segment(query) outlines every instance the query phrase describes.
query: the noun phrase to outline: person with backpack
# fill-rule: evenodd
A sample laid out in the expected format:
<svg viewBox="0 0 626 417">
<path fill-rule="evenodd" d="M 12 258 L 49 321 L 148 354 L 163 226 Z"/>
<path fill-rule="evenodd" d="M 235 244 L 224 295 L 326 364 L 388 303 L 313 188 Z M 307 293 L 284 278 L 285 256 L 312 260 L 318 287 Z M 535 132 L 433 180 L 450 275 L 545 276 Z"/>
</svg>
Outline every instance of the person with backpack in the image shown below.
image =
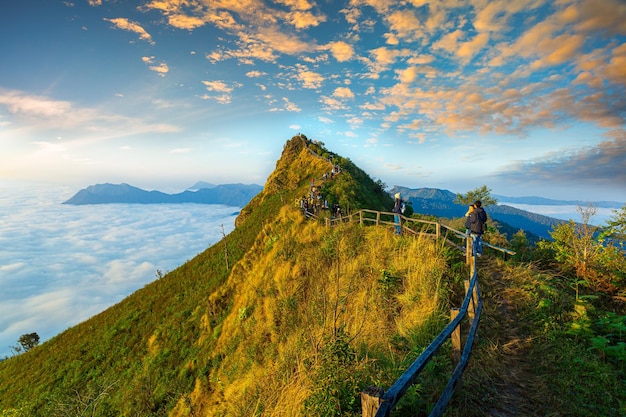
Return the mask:
<svg viewBox="0 0 626 417">
<path fill-rule="evenodd" d="M 394 206 L 392 210 L 394 214 L 394 220 L 396 235 L 401 235 L 401 223 L 400 214 L 403 214 L 405 210 L 405 206 L 401 198 L 401 194 L 397 192 L 394 196 L 395 200 L 394 201 Z"/>
<path fill-rule="evenodd" d="M 472 238 L 472 255 L 480 257 L 482 254 L 482 236 L 486 228 L 487 217 L 486 213 L 482 207 L 482 201 L 478 200 L 473 203 L 474 209 L 469 216 L 468 221 L 470 228 L 470 235 Z"/>
</svg>

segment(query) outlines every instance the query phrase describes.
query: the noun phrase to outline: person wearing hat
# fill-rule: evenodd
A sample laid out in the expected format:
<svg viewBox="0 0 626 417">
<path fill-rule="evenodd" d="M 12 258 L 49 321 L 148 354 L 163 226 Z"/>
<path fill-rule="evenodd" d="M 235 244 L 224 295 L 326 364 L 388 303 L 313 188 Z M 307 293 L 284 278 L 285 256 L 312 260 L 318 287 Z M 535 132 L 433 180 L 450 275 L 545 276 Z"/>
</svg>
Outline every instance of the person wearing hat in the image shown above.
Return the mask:
<svg viewBox="0 0 626 417">
<path fill-rule="evenodd" d="M 474 208 L 473 212 L 469 216 L 469 223 L 471 235 L 473 242 L 472 255 L 480 257 L 482 254 L 482 235 L 486 227 L 487 217 L 486 213 L 482 207 L 481 208 L 482 204 L 480 200 L 476 200 L 474 204 L 473 203 Z"/>
<path fill-rule="evenodd" d="M 394 214 L 394 220 L 396 232 L 397 235 L 401 234 L 401 223 L 400 214 L 404 213 L 405 209 L 404 203 L 402 202 L 400 193 L 396 193 L 394 196 L 395 199 L 394 204 L 392 211 Z"/>
</svg>

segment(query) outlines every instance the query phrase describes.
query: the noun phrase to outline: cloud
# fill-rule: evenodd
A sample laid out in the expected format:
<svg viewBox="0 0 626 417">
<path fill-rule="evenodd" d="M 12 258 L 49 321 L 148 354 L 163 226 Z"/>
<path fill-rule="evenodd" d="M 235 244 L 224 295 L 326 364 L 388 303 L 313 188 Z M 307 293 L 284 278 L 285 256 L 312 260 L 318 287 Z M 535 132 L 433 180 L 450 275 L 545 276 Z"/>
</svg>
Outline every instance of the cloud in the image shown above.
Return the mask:
<svg viewBox="0 0 626 417">
<path fill-rule="evenodd" d="M 414 56 L 417 54 L 413 51 L 407 48 L 397 49 L 386 47 L 379 47 L 369 51 L 370 58 L 362 58 L 362 60 L 369 69 L 370 73 L 366 76 L 375 79 L 379 78 L 381 73 L 388 70 L 391 67 L 396 64 L 398 60 Z"/>
<path fill-rule="evenodd" d="M 326 20 L 325 16 L 315 15 L 312 13 L 298 10 L 290 12 L 286 15 L 286 21 L 293 26 L 298 29 L 304 29 L 317 26 Z"/>
<path fill-rule="evenodd" d="M 222 104 L 227 104 L 231 102 L 232 98 L 231 94 L 234 89 L 242 86 L 242 84 L 236 82 L 229 84 L 223 81 L 218 80 L 216 81 L 201 81 L 205 86 L 207 91 L 221 93 L 217 95 L 205 95 L 201 97 L 204 99 L 211 99 L 216 101 Z"/>
<path fill-rule="evenodd" d="M 160 63 L 156 65 L 150 65 L 149 67 L 151 71 L 157 72 L 160 76 L 164 76 L 169 72 L 169 68 L 167 64 L 165 63 Z M 154 56 L 146 57 L 145 55 L 143 58 L 142 56 L 142 61 L 147 64 L 154 64 Z"/>
<path fill-rule="evenodd" d="M 155 123 L 116 114 L 107 113 L 95 108 L 83 107 L 77 107 L 74 103 L 64 100 L 56 100 L 43 96 L 32 95 L 18 90 L 5 90 L 0 87 L 0 107 L 4 106 L 8 112 L 14 117 L 12 125 L 19 124 L 29 131 L 43 131 L 53 129 L 71 130 L 73 137 L 82 134 L 86 136 L 98 138 L 104 140 L 109 138 L 149 132 L 175 132 L 179 130 L 176 126 L 164 123 Z M 74 143 L 81 143 L 80 139 Z"/>
<path fill-rule="evenodd" d="M 173 14 L 168 16 L 168 21 L 170 25 L 176 28 L 181 29 L 192 30 L 204 26 L 207 22 L 204 18 L 195 16 L 191 16 L 180 14 Z"/>
<path fill-rule="evenodd" d="M 320 87 L 324 81 L 324 77 L 319 73 L 308 70 L 301 70 L 296 75 L 297 79 L 301 82 L 303 88 L 311 89 L 315 89 Z"/>
<path fill-rule="evenodd" d="M 386 17 L 389 23 L 390 30 L 399 38 L 410 41 L 414 41 L 423 37 L 424 36 L 421 22 L 413 11 L 409 10 L 398 10 L 400 11 L 395 11 Z"/>
<path fill-rule="evenodd" d="M 579 149 L 565 149 L 547 154 L 541 158 L 525 161 L 519 161 L 503 167 L 498 170 L 497 177 L 507 181 L 540 184 L 547 182 L 556 184 L 585 185 L 626 190 L 626 132 L 616 130 L 614 138 L 603 141 L 597 145 Z"/>
<path fill-rule="evenodd" d="M 190 148 L 175 148 L 170 151 L 170 153 L 175 154 L 184 153 L 188 153 L 192 151 L 192 149 Z"/>
<path fill-rule="evenodd" d="M 256 78 L 261 77 L 267 75 L 267 74 L 268 73 L 256 70 L 254 71 L 250 71 L 246 73 L 246 76 L 250 78 Z"/>
<path fill-rule="evenodd" d="M 300 112 L 301 110 L 295 103 L 291 102 L 288 98 L 284 97 L 283 96 L 282 101 L 283 107 L 274 107 L 270 108 L 270 111 L 273 112 L 289 111 L 290 112 Z M 273 103 L 278 103 L 278 101 L 274 100 Z"/>
<path fill-rule="evenodd" d="M 298 55 L 304 52 L 312 52 L 316 49 L 315 45 L 301 40 L 296 33 L 292 33 L 288 28 L 299 30 L 315 27 L 326 20 L 325 16 L 311 12 L 312 4 L 301 1 L 285 1 L 277 2 L 287 7 L 272 7 L 261 0 L 251 0 L 244 2 L 229 0 L 217 2 L 203 2 L 192 0 L 188 2 L 161 0 L 154 0 L 141 7 L 145 11 L 156 10 L 166 16 L 168 24 L 179 29 L 193 30 L 201 26 L 209 24 L 236 37 L 237 48 L 228 48 L 208 53 L 207 57 L 212 60 L 237 59 L 242 63 L 251 64 L 256 60 L 274 62 L 280 54 Z"/>
<path fill-rule="evenodd" d="M 112 19 L 104 18 L 104 20 L 112 23 L 116 28 L 132 32 L 139 35 L 139 39 L 146 41 L 154 45 L 155 43 L 152 39 L 151 35 L 140 25 L 136 22 L 132 22 L 125 18 L 116 18 Z"/>
<path fill-rule="evenodd" d="M 339 87 L 334 90 L 333 95 L 335 97 L 343 99 L 349 99 L 354 98 L 354 94 L 349 88 L 345 87 Z"/>
<path fill-rule="evenodd" d="M 4 216 L 3 238 L 11 240 L 12 244 L 0 251 L 0 305 L 3 313 L 0 317 L 0 358 L 10 354 L 9 346 L 15 345 L 20 335 L 36 331 L 44 341 L 71 326 L 100 312 L 155 279 L 157 269 L 164 273 L 174 269 L 222 238 L 222 224 L 228 234 L 233 228 L 236 208 L 218 205 L 126 205 L 64 206 L 59 203 L 77 191 L 55 186 L 27 186 L 3 187 L 3 205 L 7 210 Z"/>
<path fill-rule="evenodd" d="M 341 41 L 334 41 L 336 42 L 331 42 L 324 46 L 319 49 L 324 50 L 329 50 L 335 59 L 339 62 L 345 62 L 350 60 L 354 57 L 355 53 L 353 46 L 345 42 Z"/>
<path fill-rule="evenodd" d="M 325 96 L 321 96 L 319 101 L 323 104 L 323 109 L 326 111 L 334 111 L 347 109 L 347 106 L 342 102 L 344 101 L 331 97 Z"/>
</svg>

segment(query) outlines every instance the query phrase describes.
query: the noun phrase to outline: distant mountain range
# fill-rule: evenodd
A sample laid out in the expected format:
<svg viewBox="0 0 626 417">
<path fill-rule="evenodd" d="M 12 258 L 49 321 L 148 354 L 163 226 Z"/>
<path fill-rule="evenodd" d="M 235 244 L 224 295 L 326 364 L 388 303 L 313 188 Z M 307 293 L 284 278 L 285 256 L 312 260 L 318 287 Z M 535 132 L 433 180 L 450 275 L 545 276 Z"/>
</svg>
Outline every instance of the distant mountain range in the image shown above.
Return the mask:
<svg viewBox="0 0 626 417">
<path fill-rule="evenodd" d="M 455 204 L 456 194 L 446 190 L 427 188 L 412 189 L 400 186 L 394 186 L 390 192 L 392 195 L 400 191 L 404 200 L 409 202 L 416 213 L 431 215 L 438 217 L 453 218 L 463 217 L 468 209 L 465 205 Z M 509 226 L 508 234 L 513 233 L 520 229 L 542 238 L 550 239 L 549 233 L 553 227 L 565 221 L 515 208 L 504 204 L 499 204 L 486 207 L 487 214 L 494 220 Z M 589 202 L 555 200 L 539 197 L 510 197 L 494 195 L 499 203 L 506 202 L 517 204 L 540 205 L 577 205 L 586 206 Z M 616 202 L 592 202 L 597 207 L 620 208 L 623 204 Z"/>
<path fill-rule="evenodd" d="M 199 181 L 185 191 L 177 194 L 169 194 L 158 191 L 148 191 L 126 184 L 101 184 L 93 185 L 81 190 L 62 204 L 78 205 L 120 203 L 153 204 L 176 203 L 219 204 L 242 207 L 262 190 L 262 186 L 255 184 L 227 184 L 215 185 L 207 182 Z M 390 192 L 392 195 L 400 191 L 404 200 L 409 202 L 416 213 L 448 218 L 456 218 L 463 217 L 468 208 L 464 205 L 455 204 L 456 194 L 447 190 L 428 188 L 413 189 L 401 186 L 394 186 Z M 541 238 L 550 239 L 549 233 L 555 225 L 565 222 L 558 219 L 523 210 L 503 204 L 487 207 L 488 215 L 503 225 L 509 235 L 520 229 Z M 586 206 L 589 202 L 556 200 L 539 197 L 512 197 L 493 195 L 501 203 L 537 205 L 577 205 Z M 619 209 L 623 203 L 607 201 L 593 202 L 594 206 Z"/>
<path fill-rule="evenodd" d="M 215 185 L 203 182 L 198 182 L 188 190 L 175 194 L 169 194 L 158 191 L 148 191 L 126 184 L 101 184 L 93 185 L 81 190 L 62 204 L 80 205 L 95 204 L 124 203 L 145 204 L 180 203 L 219 204 L 240 207 L 244 206 L 257 194 L 262 190 L 262 186 L 254 184 L 229 184 Z"/>
</svg>

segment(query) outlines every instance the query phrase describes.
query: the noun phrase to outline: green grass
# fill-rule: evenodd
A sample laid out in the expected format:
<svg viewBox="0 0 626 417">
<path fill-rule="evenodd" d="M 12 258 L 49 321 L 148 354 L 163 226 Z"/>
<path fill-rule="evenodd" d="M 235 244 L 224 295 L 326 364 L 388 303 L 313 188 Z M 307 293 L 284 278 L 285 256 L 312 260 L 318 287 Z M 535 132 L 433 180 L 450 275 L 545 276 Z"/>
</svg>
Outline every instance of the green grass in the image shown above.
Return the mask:
<svg viewBox="0 0 626 417">
<path fill-rule="evenodd" d="M 295 204 L 308 190 L 312 178 L 320 179 L 331 167 L 329 157 L 344 170 L 331 181 L 317 182 L 329 202 L 338 201 L 346 212 L 364 208 L 389 212 L 392 202 L 381 186 L 348 160 L 298 136 L 288 142 L 262 192 L 240 211 L 234 231 L 207 250 L 103 312 L 23 354 L 0 363 L 0 416 L 330 416 L 360 416 L 359 392 L 367 386 L 389 387 L 447 324 L 450 306 L 460 306 L 467 269 L 460 254 L 426 237 L 395 236 L 392 227 L 364 227 L 353 223 L 330 228 L 304 218 Z M 446 415 L 451 416 L 516 415 L 569 416 L 626 414 L 624 303 L 602 294 L 578 291 L 570 285 L 573 280 L 547 268 L 555 265 L 549 253 L 524 246 L 524 255 L 505 263 L 487 255 L 481 258 L 479 279 L 484 299 L 484 315 L 471 361 Z M 452 371 L 448 341 L 395 408 L 394 416 L 428 415 Z M 507 245 L 506 237 L 493 230 L 489 236 L 492 244 Z"/>
<path fill-rule="evenodd" d="M 480 340 L 475 347 L 460 390 L 455 395 L 447 416 L 484 416 L 496 412 L 512 416 L 619 416 L 626 414 L 626 364 L 624 350 L 626 317 L 623 304 L 618 308 L 620 312 L 609 311 L 617 306 L 613 303 L 607 303 L 607 298 L 599 296 L 589 297 L 584 302 L 576 298 L 576 292 L 569 284 L 569 279 L 528 263 L 508 263 L 488 258 L 482 268 L 481 285 L 486 313 L 480 327 Z"/>
</svg>

